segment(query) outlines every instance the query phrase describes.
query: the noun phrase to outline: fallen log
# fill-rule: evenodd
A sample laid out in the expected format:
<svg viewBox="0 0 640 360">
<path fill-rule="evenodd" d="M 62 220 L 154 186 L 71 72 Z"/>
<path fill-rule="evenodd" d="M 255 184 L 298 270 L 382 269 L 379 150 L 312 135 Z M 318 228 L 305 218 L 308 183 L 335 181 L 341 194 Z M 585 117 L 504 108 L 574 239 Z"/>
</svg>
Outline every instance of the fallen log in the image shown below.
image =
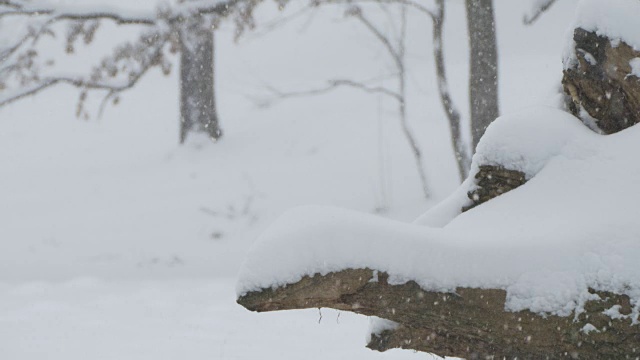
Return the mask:
<svg viewBox="0 0 640 360">
<path fill-rule="evenodd" d="M 324 275 L 305 276 L 298 282 L 274 289 L 270 288 L 241 295 L 236 302 L 250 310 L 259 312 L 316 308 L 329 308 L 388 319 L 399 324 L 395 329 L 385 330 L 378 334 L 372 334 L 368 347 L 379 351 L 400 348 L 432 353 L 442 356 L 453 356 L 471 359 L 556 359 L 560 358 L 579 359 L 637 359 L 640 355 L 640 326 L 634 325 L 625 315 L 632 313 L 629 298 L 625 295 L 592 291 L 600 296 L 600 300 L 586 303 L 584 312 L 575 316 L 563 317 L 550 315 L 544 316 L 527 311 L 509 312 L 504 309 L 506 293 L 503 289 L 479 289 L 459 288 L 453 293 L 422 290 L 413 280 L 404 284 L 389 284 L 387 274 L 369 269 L 351 269 Z M 618 319 L 613 319 L 602 311 L 615 308 L 622 316 Z"/>
</svg>

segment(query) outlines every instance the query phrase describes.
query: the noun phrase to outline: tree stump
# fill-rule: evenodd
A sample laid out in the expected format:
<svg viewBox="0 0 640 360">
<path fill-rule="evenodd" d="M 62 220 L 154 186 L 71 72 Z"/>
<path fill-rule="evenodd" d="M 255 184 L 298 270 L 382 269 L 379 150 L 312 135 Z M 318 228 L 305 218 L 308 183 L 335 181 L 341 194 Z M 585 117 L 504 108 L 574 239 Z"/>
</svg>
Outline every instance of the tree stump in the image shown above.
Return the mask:
<svg viewBox="0 0 640 360">
<path fill-rule="evenodd" d="M 577 27 L 574 32 L 574 49 L 575 59 L 569 63 L 565 70 L 562 82 L 565 93 L 570 97 L 569 110 L 576 116 L 592 127 L 594 126 L 605 134 L 616 133 L 640 122 L 640 78 L 632 73 L 632 60 L 640 61 L 640 51 L 635 50 L 623 41 L 611 39 Z"/>
</svg>

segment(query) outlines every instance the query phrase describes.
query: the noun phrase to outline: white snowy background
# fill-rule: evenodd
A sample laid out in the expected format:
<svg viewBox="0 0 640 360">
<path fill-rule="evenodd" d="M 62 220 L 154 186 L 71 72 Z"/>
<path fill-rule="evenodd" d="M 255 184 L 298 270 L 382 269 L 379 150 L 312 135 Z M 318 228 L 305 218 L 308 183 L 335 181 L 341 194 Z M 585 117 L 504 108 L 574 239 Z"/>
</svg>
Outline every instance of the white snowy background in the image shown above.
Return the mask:
<svg viewBox="0 0 640 360">
<path fill-rule="evenodd" d="M 398 350 L 382 354 L 364 349 L 368 318 L 329 310 L 253 314 L 235 304 L 235 284 L 240 265 L 257 236 L 290 207 L 309 204 L 337 206 L 368 213 L 387 206 L 383 216 L 410 223 L 459 186 L 446 121 L 438 98 L 431 52 L 431 24 L 423 15 L 411 13 L 409 20 L 408 56 L 410 73 L 408 106 L 409 120 L 424 153 L 433 198 L 424 201 L 413 159 L 394 112 L 395 104 L 387 99 L 345 88 L 326 95 L 279 101 L 266 108 L 257 104 L 270 97 L 269 86 L 288 91 L 316 88 L 332 78 L 370 79 L 392 71 L 386 53 L 360 24 L 343 16 L 339 8 L 326 8 L 297 18 L 268 32 L 247 33 L 236 45 L 231 24 L 217 32 L 218 105 L 225 136 L 217 145 L 195 137 L 185 146 L 178 146 L 178 92 L 176 70 L 167 78 L 155 70 L 100 118 L 76 119 L 77 90 L 63 85 L 0 109 L 0 359 L 316 359 L 425 358 L 424 354 Z M 531 105 L 552 103 L 561 77 L 563 52 L 576 1 L 562 0 L 531 28 L 521 24 L 529 3 L 522 1 L 498 0 L 496 6 L 500 67 L 501 112 L 508 113 Z M 454 98 L 466 114 L 468 64 L 464 1 L 449 0 L 445 41 L 447 66 Z M 98 32 L 96 44 L 64 62 L 69 72 L 88 65 L 121 39 L 136 36 L 136 28 L 105 27 Z M 268 2 L 256 13 L 260 24 L 293 12 L 300 3 L 295 2 L 281 14 Z M 133 9 L 153 7 L 153 2 L 122 2 Z M 62 52 L 61 46 L 51 43 L 52 51 Z"/>
</svg>

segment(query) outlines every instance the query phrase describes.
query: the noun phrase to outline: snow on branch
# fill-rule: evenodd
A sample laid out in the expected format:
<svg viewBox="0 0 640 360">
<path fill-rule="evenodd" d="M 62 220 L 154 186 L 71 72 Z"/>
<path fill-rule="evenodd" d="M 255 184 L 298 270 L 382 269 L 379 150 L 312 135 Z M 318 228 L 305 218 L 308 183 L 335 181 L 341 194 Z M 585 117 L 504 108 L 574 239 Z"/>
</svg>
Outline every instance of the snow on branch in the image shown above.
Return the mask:
<svg viewBox="0 0 640 360">
<path fill-rule="evenodd" d="M 112 20 L 120 24 L 145 24 L 150 25 L 154 24 L 155 15 L 153 12 L 149 13 L 138 13 L 109 6 L 92 6 L 90 7 L 81 5 L 71 6 L 55 4 L 48 4 L 44 2 L 33 3 L 24 1 L 7 1 L 6 4 L 0 4 L 0 18 L 12 16 L 33 17 L 48 16 L 52 21 L 73 20 L 106 19 Z"/>
<path fill-rule="evenodd" d="M 62 5 L 40 1 L 36 3 L 27 1 L 5 0 L 0 3 L 0 18 L 10 16 L 48 16 L 55 20 L 76 20 L 107 19 L 112 20 L 119 24 L 131 24 L 154 25 L 157 21 L 157 11 L 134 11 L 106 4 L 102 5 Z M 168 20 L 173 21 L 181 21 L 183 17 L 193 13 L 204 14 L 214 14 L 222 16 L 226 16 L 239 7 L 251 8 L 262 0 L 200 0 L 202 1 L 184 2 L 171 7 L 173 16 Z"/>
<path fill-rule="evenodd" d="M 202 18 L 203 25 L 213 29 L 222 18 L 234 16 L 238 28 L 253 27 L 252 10 L 261 0 L 207 0 L 184 2 L 171 6 L 161 6 L 152 11 L 133 11 L 109 5 L 88 6 L 82 5 L 63 5 L 45 1 L 0 0 L 0 21 L 10 16 L 24 21 L 26 30 L 9 40 L 7 45 L 0 47 L 0 107 L 61 83 L 69 84 L 82 89 L 79 105 L 80 110 L 87 90 L 107 90 L 101 110 L 108 99 L 116 99 L 119 93 L 133 87 L 149 69 L 158 66 L 166 74 L 170 71 L 171 65 L 164 52 L 167 46 L 172 54 L 182 49 L 178 39 L 179 28 L 183 26 L 186 20 L 196 16 Z M 43 36 L 54 36 L 61 30 L 53 25 L 61 23 L 66 24 L 65 47 L 66 53 L 73 53 L 77 42 L 82 41 L 85 45 L 91 43 L 102 20 L 108 20 L 120 25 L 140 25 L 147 28 L 137 40 L 120 45 L 87 75 L 44 75 L 41 62 L 53 63 L 53 60 L 44 60 L 37 45 Z"/>
<path fill-rule="evenodd" d="M 539 17 L 547 11 L 555 4 L 557 0 L 534 0 L 534 1 L 528 13 L 524 15 L 523 23 L 527 25 L 531 25 L 532 24 L 539 19 Z"/>
</svg>

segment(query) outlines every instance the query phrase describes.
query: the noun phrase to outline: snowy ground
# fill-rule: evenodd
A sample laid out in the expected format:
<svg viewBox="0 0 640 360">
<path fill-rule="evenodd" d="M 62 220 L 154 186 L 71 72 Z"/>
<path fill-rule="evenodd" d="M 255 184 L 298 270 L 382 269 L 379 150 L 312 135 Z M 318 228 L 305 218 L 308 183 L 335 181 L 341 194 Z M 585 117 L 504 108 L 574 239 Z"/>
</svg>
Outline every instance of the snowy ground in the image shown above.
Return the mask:
<svg viewBox="0 0 640 360">
<path fill-rule="evenodd" d="M 285 210 L 303 204 L 333 205 L 370 213 L 385 206 L 387 217 L 410 222 L 456 188 L 455 168 L 447 136 L 447 125 L 436 95 L 430 50 L 430 24 L 417 14 L 410 18 L 409 58 L 413 76 L 410 82 L 409 118 L 423 148 L 433 199 L 422 200 L 414 163 L 388 100 L 344 89 L 321 97 L 288 100 L 263 109 L 252 100 L 268 97 L 267 84 L 283 90 L 310 89 L 336 77 L 371 78 L 388 72 L 389 63 L 371 36 L 355 23 L 345 20 L 339 10 L 303 17 L 264 35 L 250 35 L 234 45 L 230 28 L 218 35 L 219 102 L 225 137 L 218 145 L 196 138 L 184 147 L 177 147 L 177 79 L 153 73 L 115 107 L 108 107 L 103 118 L 84 121 L 74 118 L 76 91 L 63 86 L 0 110 L 0 359 L 255 359 L 425 358 L 410 352 L 374 353 L 363 348 L 368 319 L 323 309 L 320 325 L 318 311 L 260 315 L 248 313 L 235 304 L 234 280 L 242 259 L 257 236 Z M 533 28 L 522 27 L 521 20 L 526 4 L 498 0 L 497 14 L 501 61 L 502 111 L 507 112 L 547 99 L 560 77 L 564 32 L 574 2 L 562 2 Z M 461 108 L 466 109 L 466 43 L 462 2 L 451 2 L 447 32 L 447 57 L 454 96 Z M 268 18 L 272 12 L 266 9 L 261 16 Z"/>
<path fill-rule="evenodd" d="M 59 283 L 35 282 L 12 286 L 4 285 L 0 288 L 0 339 L 0 355 L 2 359 L 133 359 L 248 359 L 383 359 L 387 358 L 402 359 L 417 358 L 416 354 L 404 351 L 395 351 L 387 354 L 375 353 L 364 348 L 367 320 L 349 313 L 340 313 L 329 310 L 315 311 L 275 314 L 255 315 L 234 304 L 234 279 L 224 278 L 136 281 L 105 281 L 89 278 L 79 278 Z"/>
</svg>

